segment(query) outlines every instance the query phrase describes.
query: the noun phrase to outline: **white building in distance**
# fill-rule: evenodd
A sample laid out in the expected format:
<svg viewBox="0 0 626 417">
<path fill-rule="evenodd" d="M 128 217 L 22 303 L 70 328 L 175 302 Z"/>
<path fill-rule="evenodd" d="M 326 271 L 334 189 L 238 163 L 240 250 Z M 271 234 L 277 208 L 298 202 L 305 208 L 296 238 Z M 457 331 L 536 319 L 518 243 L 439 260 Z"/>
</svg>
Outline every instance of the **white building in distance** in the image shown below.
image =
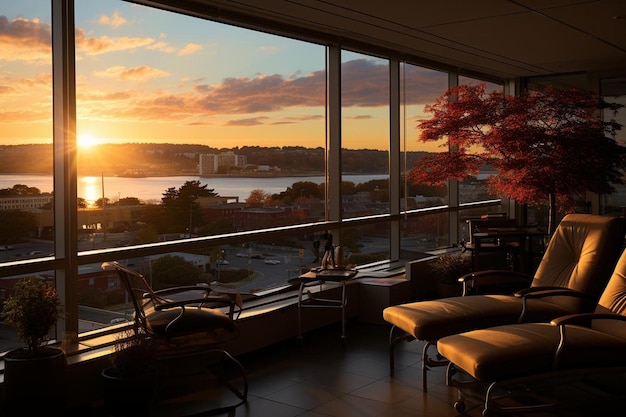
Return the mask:
<svg viewBox="0 0 626 417">
<path fill-rule="evenodd" d="M 240 155 L 236 154 L 232 151 L 228 151 L 218 154 L 199 154 L 199 176 L 206 175 L 215 174 L 219 172 L 221 168 L 229 168 L 234 167 L 244 169 L 247 165 L 247 157 L 244 155 Z"/>
</svg>

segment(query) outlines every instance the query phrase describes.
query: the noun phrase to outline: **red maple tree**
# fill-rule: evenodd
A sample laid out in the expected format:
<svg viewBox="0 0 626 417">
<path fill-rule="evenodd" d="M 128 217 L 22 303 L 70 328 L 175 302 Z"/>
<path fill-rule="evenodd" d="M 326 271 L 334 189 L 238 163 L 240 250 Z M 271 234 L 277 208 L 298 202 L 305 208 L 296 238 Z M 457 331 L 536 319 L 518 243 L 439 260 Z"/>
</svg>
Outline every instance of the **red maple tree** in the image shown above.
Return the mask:
<svg viewBox="0 0 626 417">
<path fill-rule="evenodd" d="M 584 195 L 586 191 L 609 194 L 615 191 L 614 185 L 624 183 L 623 175 L 626 168 L 626 148 L 620 146 L 614 138 L 615 132 L 622 127 L 613 120 L 605 121 L 600 117 L 602 109 L 609 109 L 616 113 L 623 105 L 606 102 L 585 91 L 574 89 L 564 90 L 550 87 L 529 91 L 518 96 L 506 96 L 500 92 L 487 93 L 484 84 L 453 87 L 424 110 L 433 116 L 418 123 L 421 132 L 419 140 L 425 142 L 445 139 L 442 145 L 450 151 L 430 154 L 420 158 L 407 176 L 410 181 L 420 184 L 439 185 L 452 178 L 460 180 L 476 174 L 486 165 L 490 165 L 498 172 L 488 178 L 489 189 L 495 194 L 511 198 L 521 203 L 537 206 L 548 204 L 550 210 L 548 232 L 553 232 L 557 209 L 566 213 L 573 209 L 577 196 Z"/>
</svg>

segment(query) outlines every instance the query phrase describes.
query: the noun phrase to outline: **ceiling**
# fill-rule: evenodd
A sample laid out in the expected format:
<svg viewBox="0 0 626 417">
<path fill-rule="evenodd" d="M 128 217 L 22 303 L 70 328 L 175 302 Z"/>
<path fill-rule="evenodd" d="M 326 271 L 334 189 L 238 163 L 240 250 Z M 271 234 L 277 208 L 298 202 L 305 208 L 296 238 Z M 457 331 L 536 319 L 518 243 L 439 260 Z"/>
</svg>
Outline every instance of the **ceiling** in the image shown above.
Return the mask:
<svg viewBox="0 0 626 417">
<path fill-rule="evenodd" d="M 626 0 L 439 0 L 428 1 L 416 0 L 147 0 L 139 2 L 160 5 L 170 9 L 187 9 L 220 21 L 262 27 L 271 24 L 273 29 L 354 48 L 364 45 L 373 45 L 381 51 L 396 51 L 399 59 L 420 57 L 422 63 L 440 63 L 451 68 L 503 77 L 533 76 L 584 71 L 597 71 L 603 76 L 625 75 L 626 69 Z"/>
</svg>

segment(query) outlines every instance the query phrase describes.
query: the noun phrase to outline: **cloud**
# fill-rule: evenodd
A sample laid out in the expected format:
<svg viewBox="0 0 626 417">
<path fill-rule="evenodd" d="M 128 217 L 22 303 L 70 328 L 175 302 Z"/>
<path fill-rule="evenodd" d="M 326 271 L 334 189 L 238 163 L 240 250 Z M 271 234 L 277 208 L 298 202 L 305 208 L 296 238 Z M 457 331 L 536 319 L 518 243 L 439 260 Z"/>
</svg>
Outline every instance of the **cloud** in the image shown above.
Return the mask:
<svg viewBox="0 0 626 417">
<path fill-rule="evenodd" d="M 77 52 L 81 52 L 92 55 L 96 55 L 116 51 L 120 51 L 132 49 L 149 46 L 154 43 L 154 39 L 149 37 L 141 38 L 124 37 L 114 38 L 104 36 L 96 38 L 94 37 L 87 37 L 82 29 L 76 29 L 76 37 L 75 35 Z"/>
<path fill-rule="evenodd" d="M 166 77 L 169 76 L 169 73 L 155 68 L 149 67 L 144 65 L 139 67 L 127 68 L 123 66 L 116 66 L 107 68 L 105 71 L 96 72 L 93 74 L 99 77 L 117 78 L 123 80 L 146 81 L 150 79 Z"/>
<path fill-rule="evenodd" d="M 0 96 L 12 95 L 17 91 L 14 87 L 6 85 L 1 85 L 0 83 Z"/>
<path fill-rule="evenodd" d="M 281 74 L 261 75 L 254 78 L 228 78 L 218 85 L 197 85 L 195 91 L 201 95 L 196 104 L 205 111 L 214 114 L 222 113 L 229 114 L 246 114 L 264 112 L 273 112 L 282 110 L 288 107 L 309 106 L 323 106 L 325 98 L 325 79 L 324 72 L 320 71 L 297 79 L 285 79 Z"/>
<path fill-rule="evenodd" d="M 179 51 L 178 55 L 182 56 L 185 55 L 189 55 L 194 53 L 202 49 L 202 45 L 194 43 L 189 43 L 183 48 Z"/>
<path fill-rule="evenodd" d="M 176 93 L 154 90 L 132 92 L 132 96 L 124 96 L 119 103 L 116 97 L 111 96 L 111 102 L 89 112 L 99 118 L 118 120 L 145 120 L 176 121 L 189 125 L 216 124 L 211 117 L 229 115 L 232 119 L 223 125 L 230 126 L 256 126 L 264 124 L 288 124 L 323 118 L 323 114 L 312 114 L 297 116 L 275 116 L 269 121 L 269 115 L 296 108 L 321 108 L 325 105 L 326 75 L 324 69 L 290 78 L 277 74 L 225 78 L 220 84 L 204 84 L 201 79 L 182 79 L 183 84 L 196 83 L 189 89 Z M 371 107 L 388 106 L 388 70 L 386 64 L 374 63 L 362 59 L 344 64 L 343 78 L 344 106 L 361 107 Z M 425 70 L 412 75 L 406 87 L 415 90 L 411 103 L 416 103 L 434 93 L 440 94 L 436 72 Z M 120 76 L 130 70 L 123 67 L 107 68 L 108 75 Z M 138 77 L 144 70 L 147 74 L 149 68 L 134 68 L 134 74 Z M 371 119 L 368 114 L 353 116 L 357 120 Z M 251 117 L 236 118 L 235 115 L 247 115 Z"/>
<path fill-rule="evenodd" d="M 111 26 L 116 28 L 127 23 L 127 20 L 120 15 L 118 11 L 115 11 L 111 17 L 104 15 L 100 16 L 99 20 L 98 21 L 100 24 L 105 25 Z"/>
<path fill-rule="evenodd" d="M 18 18 L 10 22 L 6 16 L 0 16 L 0 60 L 11 61 L 24 61 L 39 64 L 49 64 L 51 60 L 51 26 L 36 19 L 30 20 Z M 19 54 L 15 52 L 19 50 Z"/>
<path fill-rule="evenodd" d="M 290 121 L 300 122 L 304 121 L 317 120 L 322 119 L 326 116 L 322 115 L 301 115 L 299 116 L 295 116 L 287 117 L 286 119 Z"/>
<path fill-rule="evenodd" d="M 155 50 L 166 53 L 172 53 L 176 51 L 176 50 L 177 49 L 170 45 L 165 42 L 157 42 L 155 43 L 147 46 L 146 49 L 151 50 Z"/>
<path fill-rule="evenodd" d="M 269 118 L 265 117 L 261 117 L 259 118 L 251 118 L 235 120 L 231 120 L 226 123 L 226 126 L 234 126 L 238 127 L 245 126 L 249 126 L 264 125 L 263 120 L 267 120 Z"/>
<path fill-rule="evenodd" d="M 77 93 L 77 99 L 79 102 L 92 101 L 120 101 L 127 100 L 133 97 L 131 93 L 124 91 L 109 93 L 95 92 L 91 90 L 85 90 L 89 92 Z M 85 91 L 84 89 L 80 91 Z"/>
<path fill-rule="evenodd" d="M 44 108 L 39 108 L 27 107 L 29 108 L 24 110 L 20 110 L 4 111 L 0 112 L 0 123 L 12 123 L 35 122 L 45 122 L 51 120 L 51 106 Z"/>
<path fill-rule="evenodd" d="M 387 106 L 389 98 L 389 67 L 387 61 L 375 61 L 364 59 L 356 59 L 342 64 L 342 105 L 348 107 L 374 107 Z M 431 103 L 447 89 L 447 74 L 413 65 L 406 64 L 404 73 L 405 81 L 403 88 L 406 92 L 405 103 L 411 105 Z"/>
<path fill-rule="evenodd" d="M 0 96 L 4 98 L 15 97 L 32 97 L 39 96 L 45 99 L 50 97 L 52 90 L 51 72 L 43 72 L 30 77 L 16 78 L 12 73 L 0 73 Z M 3 105 L 5 109 L 13 105 L 7 105 L 5 101 Z"/>
</svg>

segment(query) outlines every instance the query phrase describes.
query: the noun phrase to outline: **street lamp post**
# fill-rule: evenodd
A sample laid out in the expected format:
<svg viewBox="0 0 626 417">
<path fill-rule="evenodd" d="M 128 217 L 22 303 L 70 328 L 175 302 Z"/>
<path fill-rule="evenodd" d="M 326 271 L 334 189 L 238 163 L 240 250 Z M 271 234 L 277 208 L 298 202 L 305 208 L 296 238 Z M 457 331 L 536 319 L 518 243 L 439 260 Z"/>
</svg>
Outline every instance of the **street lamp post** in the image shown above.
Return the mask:
<svg viewBox="0 0 626 417">
<path fill-rule="evenodd" d="M 190 196 L 189 215 L 189 222 L 188 237 L 191 238 L 192 230 L 192 219 L 193 205 L 195 201 L 196 196 L 192 195 Z"/>
</svg>

